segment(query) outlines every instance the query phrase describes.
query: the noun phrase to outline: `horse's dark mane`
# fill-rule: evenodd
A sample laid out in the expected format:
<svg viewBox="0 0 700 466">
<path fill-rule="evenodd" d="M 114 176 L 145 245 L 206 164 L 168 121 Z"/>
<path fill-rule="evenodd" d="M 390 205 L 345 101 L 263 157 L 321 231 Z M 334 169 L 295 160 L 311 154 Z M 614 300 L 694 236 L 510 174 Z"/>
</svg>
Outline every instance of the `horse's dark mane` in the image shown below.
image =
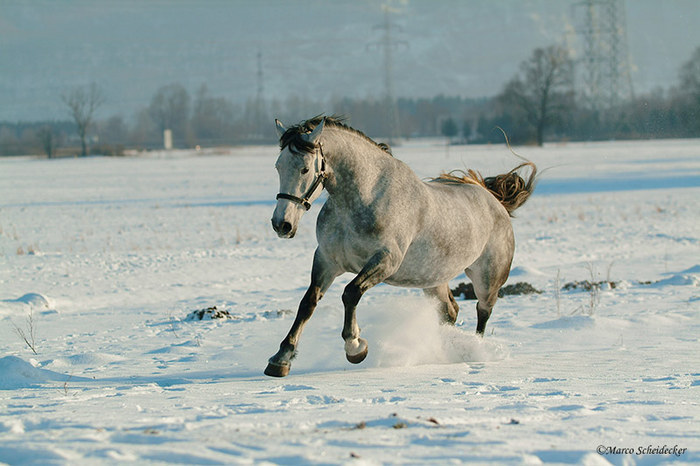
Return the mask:
<svg viewBox="0 0 700 466">
<path fill-rule="evenodd" d="M 358 135 L 377 146 L 391 156 L 391 149 L 387 144 L 381 143 L 377 143 L 362 132 L 345 124 L 345 118 L 335 115 L 331 116 L 317 115 L 317 116 L 299 123 L 288 128 L 280 138 L 279 142 L 281 150 L 288 146 L 292 153 L 311 153 L 315 148 L 314 144 L 306 140 L 302 135 L 310 132 L 325 119 L 325 126 L 335 128 L 340 128 Z"/>
</svg>

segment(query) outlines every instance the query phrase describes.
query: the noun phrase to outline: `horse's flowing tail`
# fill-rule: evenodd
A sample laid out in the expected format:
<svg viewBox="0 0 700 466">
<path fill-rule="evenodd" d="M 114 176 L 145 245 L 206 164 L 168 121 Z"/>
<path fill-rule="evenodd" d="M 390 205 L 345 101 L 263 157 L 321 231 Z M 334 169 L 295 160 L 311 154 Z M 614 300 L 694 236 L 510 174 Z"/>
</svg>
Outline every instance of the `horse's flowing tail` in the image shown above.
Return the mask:
<svg viewBox="0 0 700 466">
<path fill-rule="evenodd" d="M 506 209 L 511 216 L 514 211 L 525 203 L 534 190 L 537 171 L 537 166 L 532 162 L 528 161 L 523 163 L 506 173 L 483 179 L 485 187 L 497 198 Z M 530 167 L 530 174 L 525 179 L 518 174 L 518 170 L 525 167 Z"/>
<path fill-rule="evenodd" d="M 458 170 L 440 175 L 435 181 L 480 185 L 489 191 L 506 209 L 511 217 L 514 211 L 525 203 L 535 189 L 537 169 L 536 165 L 530 161 L 526 161 L 513 169 L 506 173 L 484 178 L 480 173 L 470 169 L 465 172 Z M 517 172 L 524 167 L 530 167 L 530 174 L 524 178 Z"/>
</svg>

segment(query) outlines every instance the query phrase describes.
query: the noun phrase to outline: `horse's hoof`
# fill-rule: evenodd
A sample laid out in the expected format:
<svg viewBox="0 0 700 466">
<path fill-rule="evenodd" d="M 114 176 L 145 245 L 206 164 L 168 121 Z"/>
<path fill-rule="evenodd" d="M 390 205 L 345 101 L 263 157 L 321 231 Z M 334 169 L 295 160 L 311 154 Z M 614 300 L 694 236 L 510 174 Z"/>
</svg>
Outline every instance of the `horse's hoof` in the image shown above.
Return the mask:
<svg viewBox="0 0 700 466">
<path fill-rule="evenodd" d="M 366 357 L 368 353 L 368 345 L 365 339 L 360 339 L 360 342 L 364 344 L 364 349 L 360 353 L 353 355 L 346 353 L 346 357 L 349 362 L 353 364 L 358 364 L 362 362 Z"/>
<path fill-rule="evenodd" d="M 288 375 L 290 370 L 290 364 L 278 364 L 271 362 L 269 362 L 264 372 L 265 375 L 273 377 L 284 377 Z"/>
</svg>

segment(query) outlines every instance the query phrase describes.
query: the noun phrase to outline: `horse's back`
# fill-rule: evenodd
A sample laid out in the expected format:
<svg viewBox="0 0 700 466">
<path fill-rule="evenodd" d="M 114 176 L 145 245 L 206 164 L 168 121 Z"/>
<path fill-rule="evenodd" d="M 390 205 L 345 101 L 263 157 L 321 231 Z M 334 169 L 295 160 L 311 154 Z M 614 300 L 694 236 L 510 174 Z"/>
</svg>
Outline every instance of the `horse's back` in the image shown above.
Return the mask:
<svg viewBox="0 0 700 466">
<path fill-rule="evenodd" d="M 426 182 L 429 204 L 428 209 L 432 223 L 457 234 L 469 234 L 480 233 L 487 236 L 495 229 L 505 227 L 510 228 L 510 217 L 504 206 L 487 190 L 481 186 L 475 184 L 447 183 L 436 181 Z"/>
<path fill-rule="evenodd" d="M 424 183 L 425 194 L 419 203 L 423 211 L 416 218 L 421 218 L 421 224 L 406 252 L 403 264 L 395 274 L 387 280 L 388 283 L 403 286 L 425 287 L 438 285 L 453 278 L 471 265 L 486 251 L 497 248 L 511 254 L 513 249 L 513 235 L 509 215 L 503 206 L 485 189 L 478 185 L 434 182 Z"/>
</svg>

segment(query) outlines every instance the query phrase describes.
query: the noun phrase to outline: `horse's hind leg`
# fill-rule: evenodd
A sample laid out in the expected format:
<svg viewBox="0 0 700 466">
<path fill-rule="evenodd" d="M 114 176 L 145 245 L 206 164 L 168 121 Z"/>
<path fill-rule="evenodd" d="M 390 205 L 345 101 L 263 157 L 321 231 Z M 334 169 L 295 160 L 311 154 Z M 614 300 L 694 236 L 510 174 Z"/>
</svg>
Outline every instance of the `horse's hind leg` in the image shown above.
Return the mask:
<svg viewBox="0 0 700 466">
<path fill-rule="evenodd" d="M 268 364 L 264 372 L 267 376 L 282 377 L 288 375 L 291 365 L 291 361 L 295 356 L 297 344 L 304 326 L 311 317 L 319 301 L 335 279 L 341 272 L 328 263 L 317 249 L 314 259 L 311 277 L 311 283 L 300 303 L 295 320 L 286 338 L 282 341 L 278 352 L 268 360 Z"/>
<path fill-rule="evenodd" d="M 427 288 L 423 290 L 426 296 L 433 298 L 437 298 L 440 302 L 438 310 L 442 323 L 453 324 L 456 322 L 457 316 L 459 311 L 459 307 L 454 298 L 448 284 L 446 283 L 433 288 Z"/>
<path fill-rule="evenodd" d="M 476 333 L 480 335 L 484 334 L 486 324 L 498 297 L 499 288 L 507 281 L 513 256 L 513 245 L 512 240 L 502 243 L 497 247 L 487 248 L 481 256 L 465 272 L 472 282 L 477 300 L 477 322 Z"/>
<path fill-rule="evenodd" d="M 476 333 L 482 335 L 484 334 L 486 324 L 498 297 L 498 292 L 501 286 L 506 281 L 498 279 L 491 274 L 489 270 L 477 269 L 471 267 L 465 271 L 472 282 L 477 300 L 477 322 Z"/>
</svg>

